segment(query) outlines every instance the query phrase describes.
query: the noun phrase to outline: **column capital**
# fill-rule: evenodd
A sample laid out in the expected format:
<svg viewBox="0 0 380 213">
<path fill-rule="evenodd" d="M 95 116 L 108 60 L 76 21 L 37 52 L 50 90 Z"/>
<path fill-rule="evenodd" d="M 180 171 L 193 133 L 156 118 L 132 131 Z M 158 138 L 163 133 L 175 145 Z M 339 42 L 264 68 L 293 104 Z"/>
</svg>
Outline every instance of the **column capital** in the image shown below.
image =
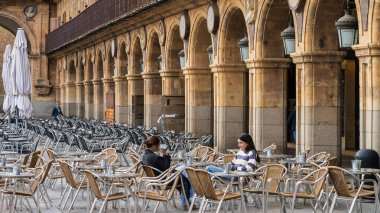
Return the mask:
<svg viewBox="0 0 380 213">
<path fill-rule="evenodd" d="M 159 72 L 160 76 L 163 77 L 176 77 L 180 76 L 180 72 L 181 74 L 182 70 L 162 70 L 160 71 Z"/>
<path fill-rule="evenodd" d="M 282 68 L 286 69 L 290 67 L 289 66 L 291 62 L 291 58 L 266 58 L 264 59 L 250 60 L 246 62 L 249 69 L 256 68 Z"/>
<path fill-rule="evenodd" d="M 355 55 L 358 57 L 367 57 L 380 56 L 380 43 L 378 42 L 375 43 L 361 44 L 360 44 L 352 46 L 352 47 L 355 51 Z"/>
<path fill-rule="evenodd" d="M 113 76 L 114 83 L 115 82 L 126 82 L 127 81 L 127 77 L 125 76 Z"/>
<path fill-rule="evenodd" d="M 159 79 L 160 77 L 160 73 L 158 72 L 142 72 L 141 74 L 143 79 Z"/>
<path fill-rule="evenodd" d="M 187 67 L 183 70 L 183 74 L 188 76 L 193 75 L 212 75 L 212 73 L 210 69 L 210 67 Z"/>
<path fill-rule="evenodd" d="M 84 86 L 84 82 L 75 82 L 75 84 L 77 87 Z"/>
<path fill-rule="evenodd" d="M 102 78 L 102 82 L 105 83 L 114 83 L 114 82 L 113 78 Z"/>
<path fill-rule="evenodd" d="M 293 63 L 297 64 L 304 63 L 339 63 L 343 60 L 342 59 L 346 54 L 346 52 L 342 51 L 307 51 L 309 52 L 294 53 L 290 55 L 293 59 Z"/>
<path fill-rule="evenodd" d="M 230 73 L 243 72 L 247 72 L 248 70 L 246 64 L 213 64 L 215 65 L 211 65 L 210 67 L 212 71 L 212 73 L 227 73 L 232 72 Z"/>
<path fill-rule="evenodd" d="M 83 81 L 83 84 L 87 86 L 88 85 L 93 85 L 93 81 L 91 80 L 86 80 L 88 81 Z"/>
<path fill-rule="evenodd" d="M 66 87 L 75 87 L 75 82 L 68 82 L 63 85 Z"/>
<path fill-rule="evenodd" d="M 141 80 L 142 78 L 141 74 L 128 74 L 126 75 L 127 79 L 128 80 Z"/>
<path fill-rule="evenodd" d="M 92 79 L 93 85 L 101 85 L 103 83 L 101 79 L 94 79 L 93 81 Z"/>
</svg>

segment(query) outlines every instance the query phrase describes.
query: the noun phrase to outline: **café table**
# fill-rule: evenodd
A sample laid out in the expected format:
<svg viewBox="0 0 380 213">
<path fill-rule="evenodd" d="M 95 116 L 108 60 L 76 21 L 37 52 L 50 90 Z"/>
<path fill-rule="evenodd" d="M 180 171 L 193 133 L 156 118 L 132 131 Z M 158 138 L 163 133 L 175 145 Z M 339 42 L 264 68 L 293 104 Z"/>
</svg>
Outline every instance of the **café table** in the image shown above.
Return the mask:
<svg viewBox="0 0 380 213">
<path fill-rule="evenodd" d="M 135 194 L 132 189 L 128 186 L 128 179 L 132 179 L 135 180 L 138 176 L 139 178 L 140 174 L 128 172 L 117 172 L 113 173 L 100 173 L 96 175 L 106 181 L 111 181 L 111 185 L 112 183 L 112 182 L 116 181 L 116 183 L 124 182 L 125 186 L 124 185 L 126 195 L 131 195 L 135 203 L 135 212 L 137 212 L 139 208 L 138 205 L 139 201 L 138 200 L 138 196 L 135 196 Z M 130 205 L 128 205 L 129 211 L 130 213 Z"/>
<path fill-rule="evenodd" d="M 259 176 L 263 174 L 263 172 L 245 172 L 241 171 L 241 172 L 236 171 L 232 171 L 227 173 L 225 172 L 216 172 L 211 174 L 213 175 L 222 178 L 239 178 L 239 191 L 241 195 L 241 205 L 240 212 L 246 213 L 247 211 L 244 198 L 243 187 L 243 182 L 244 178 L 248 177 Z"/>
<path fill-rule="evenodd" d="M 265 154 L 259 154 L 259 157 L 263 160 L 267 160 L 269 162 L 273 162 L 271 161 L 277 162 L 282 159 L 284 159 L 292 157 L 291 155 L 285 154 L 273 154 L 270 156 L 269 156 Z"/>
<path fill-rule="evenodd" d="M 0 178 L 8 179 L 13 181 L 14 182 L 13 195 L 14 198 L 15 194 L 18 180 L 21 179 L 32 178 L 36 176 L 32 173 L 25 173 L 15 174 L 12 172 L 0 172 Z M 37 212 L 40 212 L 39 195 L 39 186 L 37 186 L 37 208 Z M 16 207 L 16 199 L 13 199 L 12 201 L 12 205 L 10 209 L 10 213 L 14 211 Z M 16 211 L 17 213 L 17 210 Z"/>
<path fill-rule="evenodd" d="M 16 152 L 20 151 L 19 150 L 18 148 L 20 143 L 22 142 L 29 141 L 29 139 L 24 137 L 18 137 L 14 138 L 7 138 L 9 139 L 5 142 L 9 142 L 13 144 L 11 145 L 16 147 Z"/>
</svg>

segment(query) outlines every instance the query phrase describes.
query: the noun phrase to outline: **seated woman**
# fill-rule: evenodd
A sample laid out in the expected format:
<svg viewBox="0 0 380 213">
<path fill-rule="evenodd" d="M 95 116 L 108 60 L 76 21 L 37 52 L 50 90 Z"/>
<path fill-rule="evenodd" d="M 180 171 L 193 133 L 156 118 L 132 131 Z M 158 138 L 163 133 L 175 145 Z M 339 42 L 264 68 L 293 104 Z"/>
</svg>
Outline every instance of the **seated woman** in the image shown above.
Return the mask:
<svg viewBox="0 0 380 213">
<path fill-rule="evenodd" d="M 145 142 L 143 143 L 146 147 L 145 151 L 142 157 L 142 163 L 143 165 L 147 165 L 153 167 L 158 170 L 163 171 L 164 171 L 170 168 L 171 160 L 171 156 L 166 154 L 166 150 L 162 149 L 160 150 L 161 154 L 157 155 L 158 154 L 154 153 L 159 151 L 160 140 L 158 137 L 154 136 L 149 136 Z M 187 179 L 183 174 L 181 179 L 182 179 L 187 201 L 189 201 L 190 197 L 190 191 L 191 185 L 188 179 Z M 158 171 L 154 171 L 155 175 L 158 177 L 159 173 Z M 186 207 L 186 203 L 182 203 L 182 207 Z M 183 197 L 181 189 L 178 189 L 181 194 L 182 198 Z M 180 199 L 183 200 L 185 199 Z"/>
<path fill-rule="evenodd" d="M 240 149 L 233 160 L 231 164 L 232 164 L 231 170 L 234 171 L 244 171 L 251 172 L 255 170 L 256 168 L 257 163 L 260 163 L 260 159 L 257 153 L 257 151 L 254 145 L 252 137 L 247 133 L 241 133 L 243 134 L 239 135 L 238 142 L 238 146 Z M 211 173 L 218 172 L 223 172 L 224 170 L 225 169 L 215 166 L 209 166 L 205 168 L 207 169 L 206 170 Z"/>
</svg>

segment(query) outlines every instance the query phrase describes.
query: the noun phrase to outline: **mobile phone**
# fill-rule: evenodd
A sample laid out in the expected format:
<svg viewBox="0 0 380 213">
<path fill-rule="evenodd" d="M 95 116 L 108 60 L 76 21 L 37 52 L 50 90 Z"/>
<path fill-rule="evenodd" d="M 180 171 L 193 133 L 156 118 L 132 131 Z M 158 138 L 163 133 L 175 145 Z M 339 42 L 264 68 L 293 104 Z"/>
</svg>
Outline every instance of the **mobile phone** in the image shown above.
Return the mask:
<svg viewBox="0 0 380 213">
<path fill-rule="evenodd" d="M 165 149 L 165 151 L 168 147 L 167 144 L 160 144 L 159 148 L 161 149 Z"/>
</svg>

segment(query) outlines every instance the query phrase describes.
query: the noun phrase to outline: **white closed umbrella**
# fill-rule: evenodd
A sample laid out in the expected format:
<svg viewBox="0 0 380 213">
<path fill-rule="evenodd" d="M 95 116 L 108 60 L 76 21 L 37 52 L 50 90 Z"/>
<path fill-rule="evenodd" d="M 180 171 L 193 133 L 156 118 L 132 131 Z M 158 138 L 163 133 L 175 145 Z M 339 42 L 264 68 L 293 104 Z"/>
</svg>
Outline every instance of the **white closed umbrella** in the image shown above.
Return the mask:
<svg viewBox="0 0 380 213">
<path fill-rule="evenodd" d="M 2 75 L 3 83 L 5 94 L 5 96 L 3 104 L 3 110 L 9 117 L 13 111 L 10 110 L 15 108 L 15 99 L 11 83 L 11 72 L 10 67 L 11 69 L 11 54 L 12 48 L 10 44 L 6 45 L 5 51 L 3 57 L 3 62 Z"/>
<path fill-rule="evenodd" d="M 28 54 L 27 51 L 27 42 L 25 34 L 23 28 L 18 28 L 16 35 L 15 40 L 12 51 L 11 80 L 15 82 L 12 85 L 14 94 L 17 94 L 16 101 L 16 105 L 19 111 L 19 118 L 30 118 L 33 108 L 30 101 L 29 96 L 31 93 L 31 89 L 32 85 Z"/>
</svg>

